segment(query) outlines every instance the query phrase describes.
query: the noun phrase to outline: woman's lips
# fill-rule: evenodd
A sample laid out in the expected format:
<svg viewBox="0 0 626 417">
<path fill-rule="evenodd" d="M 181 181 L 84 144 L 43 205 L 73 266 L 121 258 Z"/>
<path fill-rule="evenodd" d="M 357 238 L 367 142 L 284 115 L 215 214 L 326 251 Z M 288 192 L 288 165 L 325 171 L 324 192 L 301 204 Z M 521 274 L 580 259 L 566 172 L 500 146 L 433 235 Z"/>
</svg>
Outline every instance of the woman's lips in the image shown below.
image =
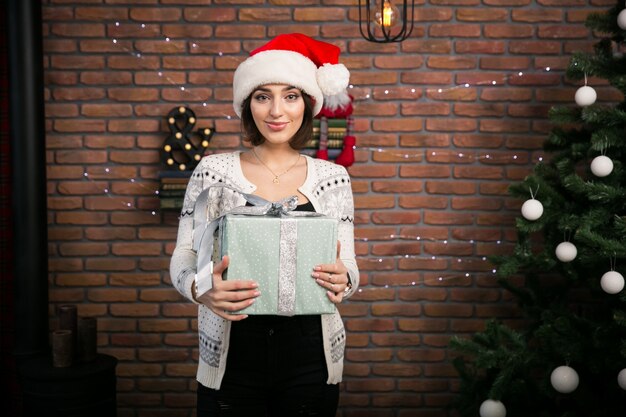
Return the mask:
<svg viewBox="0 0 626 417">
<path fill-rule="evenodd" d="M 265 122 L 268 127 L 273 131 L 280 131 L 284 129 L 288 124 L 288 122 L 279 122 L 281 123 L 275 122 Z"/>
</svg>

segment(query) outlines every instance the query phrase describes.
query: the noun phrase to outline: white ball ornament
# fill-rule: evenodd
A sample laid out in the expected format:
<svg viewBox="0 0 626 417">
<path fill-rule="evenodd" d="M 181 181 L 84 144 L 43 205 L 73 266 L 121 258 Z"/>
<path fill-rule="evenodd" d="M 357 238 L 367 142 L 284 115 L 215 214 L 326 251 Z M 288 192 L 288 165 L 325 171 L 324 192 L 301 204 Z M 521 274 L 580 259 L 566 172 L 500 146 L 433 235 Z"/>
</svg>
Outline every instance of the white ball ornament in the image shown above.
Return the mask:
<svg viewBox="0 0 626 417">
<path fill-rule="evenodd" d="M 598 177 L 605 177 L 609 175 L 613 170 L 614 166 L 613 162 L 608 156 L 601 155 L 594 158 L 591 163 L 591 170 L 594 175 Z"/>
<path fill-rule="evenodd" d="M 575 245 L 569 242 L 561 242 L 556 248 L 555 252 L 556 256 L 560 261 L 565 262 L 569 262 L 575 259 L 577 255 L 577 249 Z"/>
<path fill-rule="evenodd" d="M 600 283 L 601 286 L 604 291 L 609 294 L 615 294 L 619 293 L 623 289 L 625 285 L 625 281 L 623 275 L 616 271 L 607 271 L 602 277 Z"/>
<path fill-rule="evenodd" d="M 567 394 L 573 392 L 578 387 L 579 381 L 579 377 L 576 371 L 572 368 L 568 366 L 559 366 L 553 370 L 550 379 L 551 383 L 555 390 L 561 393 Z"/>
<path fill-rule="evenodd" d="M 617 379 L 618 381 L 618 385 L 624 390 L 626 390 L 626 367 L 619 372 Z"/>
<path fill-rule="evenodd" d="M 536 199 L 532 198 L 524 202 L 521 209 L 522 216 L 526 219 L 532 221 L 539 219 L 543 213 L 543 205 Z"/>
<path fill-rule="evenodd" d="M 575 101 L 579 106 L 584 107 L 594 104 L 597 98 L 597 94 L 595 90 L 591 87 L 586 85 L 581 87 L 576 91 L 575 96 Z"/>
<path fill-rule="evenodd" d="M 495 400 L 488 399 L 483 402 L 480 407 L 479 410 L 480 417 L 506 417 L 506 409 L 502 402 Z"/>
<path fill-rule="evenodd" d="M 626 9 L 623 9 L 618 15 L 617 19 L 617 23 L 620 28 L 624 30 L 626 30 Z"/>
</svg>

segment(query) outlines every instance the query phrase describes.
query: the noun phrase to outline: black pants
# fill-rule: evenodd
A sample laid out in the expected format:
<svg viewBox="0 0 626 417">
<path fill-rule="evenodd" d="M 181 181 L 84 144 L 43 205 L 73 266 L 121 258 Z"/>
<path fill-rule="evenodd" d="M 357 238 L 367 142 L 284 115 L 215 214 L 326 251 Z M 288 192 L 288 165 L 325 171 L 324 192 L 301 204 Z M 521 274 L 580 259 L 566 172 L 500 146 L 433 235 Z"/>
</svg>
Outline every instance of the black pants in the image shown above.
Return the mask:
<svg viewBox="0 0 626 417">
<path fill-rule="evenodd" d="M 290 317 L 268 316 L 250 316 L 242 321 L 232 323 L 229 351 L 224 379 L 219 390 L 209 389 L 199 384 L 197 393 L 198 417 L 296 417 L 334 417 L 337 409 L 339 393 L 338 385 L 330 385 L 326 383 L 328 376 L 324 357 L 320 316 L 298 316 Z"/>
</svg>

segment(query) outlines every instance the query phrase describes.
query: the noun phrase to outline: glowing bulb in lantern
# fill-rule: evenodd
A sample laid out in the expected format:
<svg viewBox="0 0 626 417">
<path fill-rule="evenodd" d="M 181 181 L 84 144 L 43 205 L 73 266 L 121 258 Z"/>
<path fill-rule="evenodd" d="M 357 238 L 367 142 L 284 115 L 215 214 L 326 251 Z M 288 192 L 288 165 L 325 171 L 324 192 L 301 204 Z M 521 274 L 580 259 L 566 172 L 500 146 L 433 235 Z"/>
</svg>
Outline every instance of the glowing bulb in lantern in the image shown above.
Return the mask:
<svg viewBox="0 0 626 417">
<path fill-rule="evenodd" d="M 374 20 L 377 25 L 387 28 L 394 26 L 401 20 L 400 16 L 400 12 L 398 8 L 389 1 L 384 0 L 376 5 L 376 12 L 374 16 Z"/>
</svg>

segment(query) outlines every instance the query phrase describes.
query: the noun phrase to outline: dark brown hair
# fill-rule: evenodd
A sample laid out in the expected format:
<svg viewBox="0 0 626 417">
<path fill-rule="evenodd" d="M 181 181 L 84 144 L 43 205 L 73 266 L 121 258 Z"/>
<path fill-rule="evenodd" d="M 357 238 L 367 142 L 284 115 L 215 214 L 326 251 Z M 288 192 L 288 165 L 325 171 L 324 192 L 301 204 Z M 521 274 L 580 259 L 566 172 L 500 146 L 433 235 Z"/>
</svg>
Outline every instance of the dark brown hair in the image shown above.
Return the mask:
<svg viewBox="0 0 626 417">
<path fill-rule="evenodd" d="M 302 96 L 305 104 L 305 108 L 301 127 L 294 135 L 289 142 L 292 149 L 301 150 L 312 137 L 313 121 L 313 107 L 314 99 L 302 91 Z M 242 103 L 241 121 L 242 131 L 245 141 L 249 141 L 254 146 L 260 145 L 266 140 L 259 131 L 254 121 L 250 106 L 253 94 L 250 94 Z"/>
</svg>

